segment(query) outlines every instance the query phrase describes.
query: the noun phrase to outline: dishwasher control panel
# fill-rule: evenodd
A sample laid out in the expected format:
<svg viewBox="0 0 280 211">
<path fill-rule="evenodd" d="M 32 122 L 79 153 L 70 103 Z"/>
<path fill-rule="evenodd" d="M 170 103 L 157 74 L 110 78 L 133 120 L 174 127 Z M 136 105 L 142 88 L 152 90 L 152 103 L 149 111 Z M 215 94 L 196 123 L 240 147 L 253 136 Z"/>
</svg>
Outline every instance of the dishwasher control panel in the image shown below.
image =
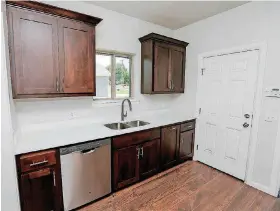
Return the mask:
<svg viewBox="0 0 280 211">
<path fill-rule="evenodd" d="M 110 139 L 104 139 L 106 140 L 97 141 L 93 141 L 86 143 L 79 144 L 71 146 L 65 147 L 60 148 L 60 154 L 63 155 L 68 154 L 74 152 L 80 151 L 87 150 L 95 148 L 100 147 L 103 145 L 110 144 Z"/>
</svg>

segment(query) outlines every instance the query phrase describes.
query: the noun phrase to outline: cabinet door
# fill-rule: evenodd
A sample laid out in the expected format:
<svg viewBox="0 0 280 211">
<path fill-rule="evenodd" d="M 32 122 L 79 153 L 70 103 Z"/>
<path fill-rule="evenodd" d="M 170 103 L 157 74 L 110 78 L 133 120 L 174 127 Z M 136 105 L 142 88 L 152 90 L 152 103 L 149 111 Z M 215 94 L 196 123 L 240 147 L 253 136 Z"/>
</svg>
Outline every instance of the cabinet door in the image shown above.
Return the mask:
<svg viewBox="0 0 280 211">
<path fill-rule="evenodd" d="M 58 189 L 56 182 L 56 178 L 57 172 L 55 168 L 46 168 L 34 172 L 22 174 L 20 178 L 22 211 L 48 211 L 52 210 L 56 211 L 60 211 L 62 209 L 59 206 L 60 203 L 55 200 L 59 200 Z"/>
<path fill-rule="evenodd" d="M 155 49 L 154 68 L 153 87 L 153 91 L 156 92 L 169 92 L 170 90 L 170 85 L 171 63 L 170 50 L 169 45 L 160 43 L 155 43 Z"/>
<path fill-rule="evenodd" d="M 181 133 L 180 141 L 179 154 L 179 159 L 182 160 L 191 159 L 193 157 L 194 147 L 194 130 L 189 130 L 191 131 L 188 131 Z"/>
<path fill-rule="evenodd" d="M 57 25 L 57 18 L 39 13 L 8 7 L 10 36 L 10 47 L 13 93 L 15 98 L 19 95 L 29 95 L 57 93 L 59 91 L 58 58 L 58 48 Z"/>
<path fill-rule="evenodd" d="M 139 180 L 139 164 L 137 154 L 139 149 L 134 146 L 133 146 L 114 151 L 114 159 L 113 163 L 114 163 L 113 169 L 114 181 L 114 190 L 116 190 L 129 185 Z"/>
<path fill-rule="evenodd" d="M 183 48 L 176 47 L 172 47 L 171 52 L 171 59 L 172 85 L 172 91 L 177 92 L 182 92 L 184 91 L 185 65 L 185 52 Z"/>
<path fill-rule="evenodd" d="M 166 127 L 162 129 L 161 144 L 161 165 L 163 169 L 169 168 L 175 164 L 177 159 L 179 139 L 180 133 L 180 126 L 178 125 L 174 126 L 172 126 Z"/>
<path fill-rule="evenodd" d="M 59 19 L 59 63 L 61 79 L 62 89 L 63 93 L 95 93 L 95 56 L 94 27 L 87 25 L 83 23 L 65 19 Z"/>
<path fill-rule="evenodd" d="M 144 144 L 140 147 L 140 151 L 139 170 L 140 178 L 143 179 L 148 177 L 154 174 L 158 171 L 159 165 L 160 145 L 160 139 L 154 139 L 156 140 L 149 141 Z"/>
</svg>

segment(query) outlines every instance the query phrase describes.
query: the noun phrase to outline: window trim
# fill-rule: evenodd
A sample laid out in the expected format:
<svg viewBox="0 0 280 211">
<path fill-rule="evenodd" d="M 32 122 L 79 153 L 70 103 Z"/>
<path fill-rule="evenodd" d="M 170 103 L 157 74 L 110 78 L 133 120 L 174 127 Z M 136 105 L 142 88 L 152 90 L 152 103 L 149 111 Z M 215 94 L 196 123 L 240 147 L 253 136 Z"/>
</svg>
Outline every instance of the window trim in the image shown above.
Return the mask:
<svg viewBox="0 0 280 211">
<path fill-rule="evenodd" d="M 133 70 L 133 56 L 134 58 L 135 54 L 125 52 L 121 52 L 112 50 L 96 49 L 96 55 L 104 55 L 111 56 L 111 69 L 112 67 L 111 74 L 111 81 L 114 81 L 114 83 L 111 83 L 111 97 L 103 98 L 104 97 L 93 96 L 93 100 L 117 102 L 126 98 L 133 99 L 134 99 L 134 90 L 133 75 L 134 77 Z M 116 88 L 115 75 L 115 71 L 116 57 L 121 57 L 129 59 L 130 67 L 129 65 L 130 78 L 129 97 L 117 98 L 116 95 Z"/>
</svg>

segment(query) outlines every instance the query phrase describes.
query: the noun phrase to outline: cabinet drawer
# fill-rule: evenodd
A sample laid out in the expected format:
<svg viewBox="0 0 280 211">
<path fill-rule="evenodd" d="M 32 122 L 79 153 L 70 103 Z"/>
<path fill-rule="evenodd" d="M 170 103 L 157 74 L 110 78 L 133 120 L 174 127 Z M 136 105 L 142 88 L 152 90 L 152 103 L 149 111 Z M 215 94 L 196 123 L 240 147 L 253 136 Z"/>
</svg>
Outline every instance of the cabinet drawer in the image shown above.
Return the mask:
<svg viewBox="0 0 280 211">
<path fill-rule="evenodd" d="M 20 162 L 20 170 L 21 172 L 25 172 L 38 169 L 42 167 L 44 167 L 56 164 L 56 151 L 54 150 L 50 150 L 46 151 L 31 153 L 24 155 L 20 156 L 19 160 Z"/>
<path fill-rule="evenodd" d="M 181 132 L 182 132 L 194 129 L 195 127 L 195 121 L 191 121 L 191 122 L 182 123 L 181 126 Z"/>
<path fill-rule="evenodd" d="M 142 142 L 155 139 L 160 138 L 160 129 L 158 128 L 156 129 L 150 130 L 137 132 L 135 133 L 128 134 L 113 138 L 113 148 L 118 149 L 118 148 L 122 148 L 137 144 L 142 143 Z"/>
</svg>

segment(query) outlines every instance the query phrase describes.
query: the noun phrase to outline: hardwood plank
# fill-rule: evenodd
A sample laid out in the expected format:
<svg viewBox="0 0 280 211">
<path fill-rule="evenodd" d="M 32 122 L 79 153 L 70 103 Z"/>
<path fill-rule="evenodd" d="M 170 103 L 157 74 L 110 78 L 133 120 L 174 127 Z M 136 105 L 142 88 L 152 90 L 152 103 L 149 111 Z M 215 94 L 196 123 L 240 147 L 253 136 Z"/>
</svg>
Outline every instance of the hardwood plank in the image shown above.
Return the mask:
<svg viewBox="0 0 280 211">
<path fill-rule="evenodd" d="M 250 206 L 254 203 L 256 197 L 259 192 L 259 191 L 253 188 L 246 185 L 237 193 L 235 197 L 228 205 L 224 210 L 227 211 L 246 210 L 250 210 Z"/>
<path fill-rule="evenodd" d="M 90 205 L 80 209 L 80 211 L 134 211 L 193 211 L 229 211 L 233 210 L 238 211 L 280 211 L 280 200 L 268 195 L 248 186 L 241 181 L 198 162 L 190 161 L 158 174 L 150 178 L 111 195 Z"/>
<path fill-rule="evenodd" d="M 274 197 L 260 191 L 259 192 L 254 201 L 250 207 L 249 210 L 259 211 L 263 211 L 270 210 L 274 204 L 275 200 L 275 198 Z M 280 211 L 280 206 L 279 209 Z"/>
<path fill-rule="evenodd" d="M 280 199 L 279 197 L 276 201 L 275 199 L 275 202 L 270 211 L 280 211 Z"/>
<path fill-rule="evenodd" d="M 179 208 L 185 211 L 198 210 L 211 210 L 215 209 L 215 211 L 218 206 L 222 206 L 219 202 L 223 199 L 222 201 L 224 201 L 227 197 L 231 198 L 233 197 L 235 192 L 234 190 L 236 190 L 240 189 L 243 185 L 241 182 L 232 178 L 227 176 L 228 175 L 221 174 L 208 183 L 194 194 L 184 200 L 179 206 Z"/>
</svg>

